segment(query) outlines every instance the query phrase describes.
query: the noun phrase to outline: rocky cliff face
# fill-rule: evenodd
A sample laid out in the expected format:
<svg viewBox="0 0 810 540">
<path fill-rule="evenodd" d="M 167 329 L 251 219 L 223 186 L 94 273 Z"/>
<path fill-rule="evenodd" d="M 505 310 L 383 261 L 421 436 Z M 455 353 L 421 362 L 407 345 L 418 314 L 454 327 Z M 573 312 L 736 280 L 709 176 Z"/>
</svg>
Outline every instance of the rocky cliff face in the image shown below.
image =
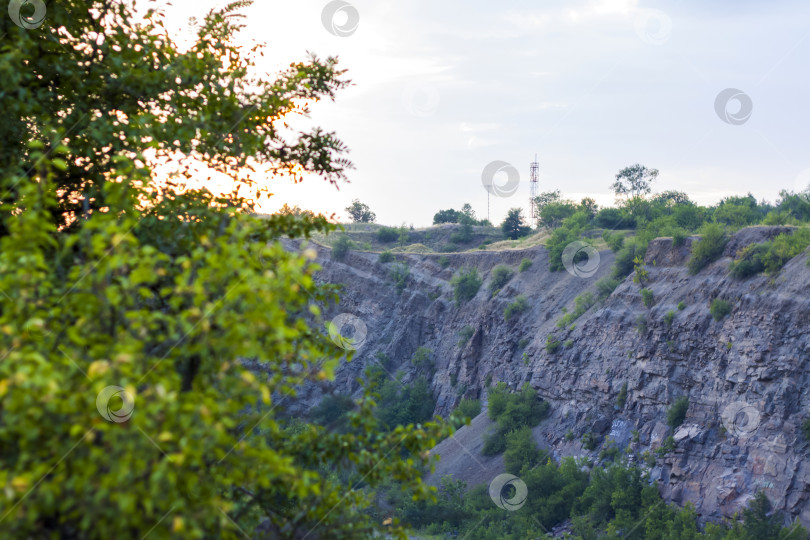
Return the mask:
<svg viewBox="0 0 810 540">
<path fill-rule="evenodd" d="M 670 239 L 655 239 L 647 251 L 648 288 L 654 293 L 654 305 L 645 307 L 632 275 L 565 330 L 555 325 L 578 294 L 595 289 L 595 281 L 611 272 L 613 253 L 601 251 L 598 271 L 586 280 L 566 272 L 548 272 L 548 253 L 543 247 L 529 250 L 438 255 L 397 255 L 411 270 L 404 291 L 397 295 L 387 264 L 380 264 L 376 254 L 351 252 L 343 263 L 330 262 L 327 249 L 319 249 L 322 280 L 345 285 L 341 302 L 332 315 L 347 313 L 362 320 L 368 332 L 353 361 L 340 367 L 334 390 L 353 393 L 362 370 L 381 352 L 391 359 L 391 370 L 402 370 L 406 382 L 417 375 L 409 360 L 419 346 L 430 348 L 437 368 L 432 381 L 439 414 L 448 413 L 463 396 L 485 398 L 485 383 L 503 381 L 514 389 L 528 381 L 552 406 L 552 415 L 535 429 L 536 440 L 556 457 L 599 455 L 582 447 L 581 436 L 591 431 L 601 443 L 630 447 L 637 454 L 660 447 L 671 434 L 676 448 L 657 460 L 650 472 L 665 498 L 678 503 L 693 502 L 702 518 L 717 519 L 742 509 L 757 490 L 764 490 L 776 508 L 810 526 L 810 461 L 805 460 L 809 447 L 799 429 L 810 408 L 808 356 L 810 352 L 810 270 L 805 253 L 790 261 L 778 275 L 738 280 L 727 275 L 731 256 L 743 246 L 773 237 L 785 228 L 758 227 L 741 230 L 728 245 L 723 258 L 692 277 L 685 266 L 693 239 L 676 248 Z M 501 460 L 480 456 L 480 436 L 489 423 L 483 414 L 435 450 L 443 457 L 433 478 L 451 473 L 471 484 L 488 481 L 501 471 Z M 474 299 L 458 308 L 452 300 L 451 276 L 464 265 L 477 267 L 486 280 Z M 524 257 L 534 262 L 526 272 L 518 273 L 492 298 L 488 289 L 489 271 L 498 263 L 516 268 Z M 666 424 L 667 409 L 680 396 L 689 397 L 685 422 L 673 432 Z M 520 293 L 528 299 L 529 308 L 511 321 L 504 320 L 504 308 Z M 712 318 L 708 306 L 715 297 L 731 302 L 732 312 L 718 322 Z M 546 352 L 547 335 L 554 334 L 563 345 L 555 352 Z M 310 388 L 301 405 L 316 403 L 320 391 Z M 469 340 L 460 344 L 459 333 L 468 325 L 473 332 Z M 626 383 L 627 401 L 619 408 L 616 397 Z"/>
</svg>

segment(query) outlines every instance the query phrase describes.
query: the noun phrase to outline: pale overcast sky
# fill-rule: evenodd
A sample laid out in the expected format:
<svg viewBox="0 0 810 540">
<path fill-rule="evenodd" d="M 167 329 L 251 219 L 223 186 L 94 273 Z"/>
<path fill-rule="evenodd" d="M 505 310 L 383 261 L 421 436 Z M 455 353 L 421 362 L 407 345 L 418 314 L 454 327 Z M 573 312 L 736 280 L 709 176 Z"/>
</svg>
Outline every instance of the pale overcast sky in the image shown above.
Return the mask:
<svg viewBox="0 0 810 540">
<path fill-rule="evenodd" d="M 618 0 L 512 1 L 409 0 L 405 1 L 353 0 L 337 10 L 329 29 L 324 25 L 324 9 L 340 7 L 324 0 L 259 0 L 249 9 L 243 39 L 266 42 L 266 69 L 272 73 L 312 51 L 320 56 L 337 55 L 354 83 L 333 102 L 319 103 L 313 110 L 313 123 L 335 132 L 349 145 L 356 168 L 339 190 L 316 178 L 297 185 L 272 180 L 275 196 L 265 209 L 272 211 L 285 202 L 318 211 L 341 214 L 354 197 L 370 205 L 381 223 L 429 225 L 436 210 L 471 203 L 480 217 L 487 217 L 487 195 L 480 178 L 485 165 L 496 160 L 508 162 L 519 170 L 521 183 L 512 198 L 491 197 L 491 220 L 498 223 L 510 207 L 521 206 L 528 210 L 529 164 L 537 152 L 540 164 L 540 191 L 558 189 L 572 198 L 591 196 L 604 206 L 614 201 L 608 187 L 619 168 L 638 162 L 661 171 L 655 190 L 686 190 L 699 203 L 713 203 L 728 194 L 749 192 L 773 201 L 781 188 L 798 189 L 810 183 L 809 105 L 810 3 L 803 1 L 756 2 L 749 0 L 715 2 Z M 176 0 L 165 8 L 170 25 L 180 31 L 188 18 L 225 2 Z M 735 99 L 717 113 L 717 95 L 730 87 L 743 93 Z"/>
</svg>

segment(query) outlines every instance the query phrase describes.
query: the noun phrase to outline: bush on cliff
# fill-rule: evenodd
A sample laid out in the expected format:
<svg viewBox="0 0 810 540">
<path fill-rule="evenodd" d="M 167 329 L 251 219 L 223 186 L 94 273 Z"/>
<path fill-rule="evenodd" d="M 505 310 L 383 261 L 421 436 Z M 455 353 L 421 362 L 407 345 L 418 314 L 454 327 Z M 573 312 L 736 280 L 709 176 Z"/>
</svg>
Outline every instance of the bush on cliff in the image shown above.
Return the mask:
<svg viewBox="0 0 810 540">
<path fill-rule="evenodd" d="M 454 288 L 454 298 L 457 305 L 464 303 L 474 298 L 480 288 L 482 283 L 482 279 L 477 269 L 473 268 L 463 268 L 450 280 Z"/>
<path fill-rule="evenodd" d="M 700 240 L 693 244 L 691 257 L 688 263 L 688 269 L 691 274 L 696 274 L 706 266 L 719 258 L 722 254 L 728 240 L 726 236 L 724 228 L 719 224 L 713 223 L 705 226 L 702 230 L 702 235 Z"/>
</svg>

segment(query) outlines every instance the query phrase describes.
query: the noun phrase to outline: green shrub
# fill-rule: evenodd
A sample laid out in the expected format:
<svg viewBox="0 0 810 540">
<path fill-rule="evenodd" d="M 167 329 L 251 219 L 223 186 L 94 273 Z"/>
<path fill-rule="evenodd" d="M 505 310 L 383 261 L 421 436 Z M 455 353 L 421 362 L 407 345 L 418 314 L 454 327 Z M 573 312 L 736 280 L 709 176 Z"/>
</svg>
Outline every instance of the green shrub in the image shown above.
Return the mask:
<svg viewBox="0 0 810 540">
<path fill-rule="evenodd" d="M 505 451 L 503 456 L 505 469 L 508 473 L 517 474 L 525 467 L 529 468 L 533 467 L 543 460 L 547 459 L 548 455 L 544 452 L 540 451 L 533 438 L 531 428 L 526 425 L 506 434 L 506 438 Z"/>
<path fill-rule="evenodd" d="M 600 227 L 611 229 L 616 229 L 623 228 L 627 229 L 636 227 L 635 218 L 630 215 L 624 208 L 612 208 L 608 207 L 600 210 L 595 217 L 595 224 Z"/>
<path fill-rule="evenodd" d="M 546 352 L 550 354 L 556 353 L 560 346 L 560 342 L 557 338 L 550 334 L 547 337 L 545 347 Z"/>
<path fill-rule="evenodd" d="M 521 273 L 526 271 L 533 265 L 532 260 L 531 260 L 527 258 L 523 258 L 521 261 L 518 269 Z"/>
<path fill-rule="evenodd" d="M 411 364 L 418 369 L 427 368 L 429 369 L 433 367 L 433 362 L 431 358 L 432 350 L 426 347 L 420 346 L 414 353 L 411 359 Z"/>
<path fill-rule="evenodd" d="M 403 263 L 396 263 L 390 267 L 390 277 L 394 282 L 397 293 L 401 294 L 405 287 L 410 273 L 409 267 Z"/>
<path fill-rule="evenodd" d="M 445 268 L 450 265 L 450 259 L 446 255 L 442 255 L 437 259 L 437 263 L 438 263 L 440 267 Z"/>
<path fill-rule="evenodd" d="M 457 305 L 470 300 L 476 295 L 482 284 L 482 278 L 476 268 L 463 268 L 452 278 L 451 283 L 454 288 L 454 298 Z"/>
<path fill-rule="evenodd" d="M 591 451 L 595 449 L 598 444 L 598 440 L 596 436 L 590 431 L 589 431 L 584 434 L 582 438 L 583 448 L 586 450 Z"/>
<path fill-rule="evenodd" d="M 570 428 L 566 433 L 564 438 L 565 438 L 566 441 L 571 441 L 573 440 L 575 436 L 572 430 Z"/>
<path fill-rule="evenodd" d="M 449 240 L 451 243 L 460 244 L 466 244 L 472 240 L 472 225 L 468 221 L 463 223 L 462 223 L 459 230 L 454 232 L 450 234 Z"/>
<path fill-rule="evenodd" d="M 626 403 L 627 398 L 628 394 L 628 387 L 627 382 L 624 382 L 617 397 L 616 403 L 619 409 L 623 409 Z"/>
<path fill-rule="evenodd" d="M 738 252 L 736 257 L 729 267 L 729 271 L 732 276 L 739 278 L 746 278 L 764 271 L 769 274 L 773 274 L 777 272 L 790 260 L 806 249 L 810 243 L 810 229 L 800 229 L 792 233 L 782 233 L 769 242 L 748 245 Z"/>
<path fill-rule="evenodd" d="M 806 440 L 810 441 L 810 417 L 804 420 L 802 424 L 802 432 Z"/>
<path fill-rule="evenodd" d="M 641 294 L 644 306 L 648 308 L 652 307 L 654 303 L 654 295 L 652 290 L 644 288 L 646 289 L 641 289 Z"/>
<path fill-rule="evenodd" d="M 558 320 L 556 324 L 558 328 L 564 328 L 580 317 L 582 315 L 596 303 L 596 299 L 590 291 L 588 291 L 575 298 L 575 302 L 574 310 L 565 314 L 565 315 Z"/>
<path fill-rule="evenodd" d="M 620 233 L 616 233 L 609 236 L 606 240 L 608 247 L 615 253 L 622 249 L 624 245 L 625 239 L 625 235 Z"/>
<path fill-rule="evenodd" d="M 482 406 L 481 405 L 481 401 L 477 399 L 465 399 L 467 398 L 461 400 L 455 411 L 459 416 L 472 419 L 476 417 L 480 414 Z"/>
<path fill-rule="evenodd" d="M 616 288 L 620 283 L 619 280 L 609 276 L 604 277 L 599 279 L 596 283 L 596 287 L 598 291 L 599 298 L 602 299 L 609 297 Z"/>
<path fill-rule="evenodd" d="M 403 247 L 409 242 L 410 238 L 410 234 L 407 228 L 406 228 L 404 224 L 398 229 L 398 233 L 397 241 L 399 246 Z"/>
<path fill-rule="evenodd" d="M 467 325 L 460 330 L 458 334 L 459 338 L 458 345 L 461 347 L 467 343 L 474 333 L 474 327 Z"/>
<path fill-rule="evenodd" d="M 680 301 L 677 306 L 678 310 L 684 310 L 687 306 L 687 305 L 684 301 Z"/>
<path fill-rule="evenodd" d="M 489 389 L 488 394 L 488 414 L 489 418 L 496 421 L 502 414 L 505 411 L 509 396 L 508 389 L 505 383 L 501 382 L 494 387 Z"/>
<path fill-rule="evenodd" d="M 525 348 L 529 343 L 530 340 L 527 338 L 521 338 L 518 343 L 518 348 L 521 349 Z"/>
<path fill-rule="evenodd" d="M 620 449 L 612 439 L 607 439 L 605 444 L 599 454 L 597 459 L 600 461 L 614 462 L 620 454 Z"/>
<path fill-rule="evenodd" d="M 496 427 L 494 431 L 484 435 L 484 443 L 481 451 L 484 456 L 492 456 L 500 454 L 506 450 L 506 433 L 501 431 Z"/>
<path fill-rule="evenodd" d="M 331 259 L 337 261 L 343 261 L 351 248 L 353 247 L 353 243 L 347 235 L 340 235 L 335 241 L 332 246 L 331 255 Z"/>
<path fill-rule="evenodd" d="M 311 417 L 314 422 L 322 426 L 327 426 L 341 432 L 346 426 L 346 413 L 354 408 L 355 404 L 351 396 L 336 394 L 327 394 L 316 407 L 312 408 Z"/>
<path fill-rule="evenodd" d="M 660 457 L 662 457 L 674 451 L 675 449 L 675 442 L 674 437 L 670 435 L 663 442 L 662 446 L 656 450 L 656 454 Z"/>
<path fill-rule="evenodd" d="M 732 305 L 730 302 L 717 298 L 712 300 L 710 304 L 710 312 L 715 321 L 719 321 L 726 316 L 731 313 L 732 309 Z"/>
<path fill-rule="evenodd" d="M 432 418 L 436 402 L 429 384 L 424 378 L 420 378 L 409 384 L 403 385 L 401 381 L 387 378 L 379 391 L 380 395 L 377 411 L 378 416 L 388 430 L 392 430 L 397 426 L 404 426 L 426 422 Z"/>
<path fill-rule="evenodd" d="M 667 327 L 668 328 L 672 326 L 676 313 L 673 310 L 669 310 L 665 315 L 664 317 L 664 321 Z"/>
<path fill-rule="evenodd" d="M 688 269 L 691 274 L 696 274 L 706 266 L 720 257 L 728 241 L 723 227 L 716 223 L 703 226 L 701 239 L 692 245 L 692 254 L 688 264 Z"/>
<path fill-rule="evenodd" d="M 528 309 L 528 304 L 527 300 L 524 295 L 519 295 L 514 301 L 507 305 L 504 311 L 504 317 L 505 321 L 509 321 L 518 316 L 522 313 Z"/>
<path fill-rule="evenodd" d="M 752 244 L 739 251 L 735 260 L 730 263 L 729 270 L 730 275 L 736 278 L 746 278 L 757 274 L 765 270 L 765 265 L 763 258 L 768 251 L 769 246 L 763 243 L 761 244 Z"/>
<path fill-rule="evenodd" d="M 495 388 L 490 390 L 489 397 L 488 416 L 497 422 L 496 429 L 484 437 L 484 447 L 482 451 L 485 455 L 494 455 L 503 451 L 506 447 L 506 435 L 513 431 L 526 426 L 532 427 L 538 425 L 549 413 L 549 403 L 541 400 L 527 382 L 520 391 L 510 394 L 504 383 L 499 383 Z"/>
<path fill-rule="evenodd" d="M 494 267 L 491 272 L 491 279 L 489 285 L 489 290 L 494 294 L 494 292 L 503 288 L 513 276 L 514 272 L 511 268 L 505 265 L 499 264 Z"/>
<path fill-rule="evenodd" d="M 679 247 L 685 244 L 685 239 L 689 236 L 688 232 L 683 229 L 679 228 L 674 231 L 672 235 L 673 241 L 673 247 Z"/>
<path fill-rule="evenodd" d="M 617 280 L 622 280 L 633 272 L 635 268 L 635 259 L 643 259 L 646 251 L 646 244 L 640 239 L 635 238 L 625 242 L 625 244 L 616 254 L 612 271 L 612 277 Z"/>
<path fill-rule="evenodd" d="M 772 274 L 777 272 L 789 261 L 804 251 L 810 244 L 810 229 L 806 228 L 796 230 L 793 234 L 785 233 L 778 235 L 770 242 L 768 251 L 763 258 L 766 273 Z"/>
<path fill-rule="evenodd" d="M 635 322 L 635 327 L 638 333 L 642 335 L 646 334 L 648 330 L 647 321 L 647 315 L 642 313 L 637 316 Z"/>
<path fill-rule="evenodd" d="M 394 260 L 394 256 L 392 252 L 388 251 L 385 251 L 380 253 L 379 258 L 379 262 L 382 263 L 386 263 L 390 262 Z"/>
<path fill-rule="evenodd" d="M 550 271 L 561 271 L 566 269 L 562 261 L 562 255 L 566 246 L 580 238 L 581 228 L 574 226 L 572 229 L 564 225 L 555 230 L 545 244 L 548 251 L 549 263 L 549 267 Z"/>
<path fill-rule="evenodd" d="M 686 416 L 689 405 L 689 400 L 687 396 L 680 396 L 675 402 L 667 411 L 667 422 L 670 427 L 674 429 L 680 426 L 683 422 Z"/>
<path fill-rule="evenodd" d="M 566 348 L 571 348 L 575 342 L 571 339 L 567 340 L 566 340 L 563 345 Z"/>
</svg>

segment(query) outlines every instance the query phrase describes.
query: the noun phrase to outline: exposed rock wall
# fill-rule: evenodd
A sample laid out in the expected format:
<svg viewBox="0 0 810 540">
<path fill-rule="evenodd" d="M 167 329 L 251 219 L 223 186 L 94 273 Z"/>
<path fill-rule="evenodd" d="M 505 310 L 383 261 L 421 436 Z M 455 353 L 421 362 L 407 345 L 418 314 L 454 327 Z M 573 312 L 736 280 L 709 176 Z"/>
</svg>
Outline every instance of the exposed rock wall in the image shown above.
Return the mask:
<svg viewBox="0 0 810 540">
<path fill-rule="evenodd" d="M 520 251 L 483 252 L 446 255 L 449 266 L 442 268 L 439 255 L 398 255 L 411 269 L 405 290 L 398 296 L 385 266 L 375 254 L 351 252 L 343 263 L 330 262 L 327 249 L 319 249 L 323 280 L 346 285 L 341 302 L 332 315 L 343 312 L 359 317 L 367 327 L 367 336 L 354 361 L 340 368 L 335 384 L 337 392 L 357 391 L 355 380 L 380 351 L 409 379 L 417 375 L 409 360 L 420 345 L 432 350 L 437 369 L 432 382 L 438 401 L 436 413 L 449 413 L 462 396 L 483 397 L 486 380 L 503 381 L 515 388 L 527 381 L 552 405 L 552 415 L 535 430 L 536 439 L 557 457 L 598 454 L 584 450 L 579 439 L 587 431 L 640 452 L 657 448 L 672 434 L 676 449 L 657 461 L 651 472 L 666 499 L 681 503 L 692 501 L 703 518 L 727 517 L 745 506 L 757 489 L 763 490 L 778 509 L 810 526 L 810 463 L 800 425 L 810 410 L 810 362 L 810 270 L 805 253 L 790 261 L 778 275 L 736 280 L 727 275 L 731 255 L 746 244 L 771 238 L 787 228 L 758 227 L 741 230 L 728 245 L 724 257 L 692 277 L 685 268 L 693 238 L 674 248 L 671 239 L 656 239 L 645 255 L 655 305 L 646 309 L 631 275 L 605 300 L 598 303 L 566 330 L 557 329 L 556 322 L 578 294 L 595 289 L 595 281 L 611 272 L 613 253 L 601 251 L 599 271 L 587 280 L 565 272 L 548 272 L 548 252 L 543 248 Z M 436 451 L 446 457 L 436 474 L 453 473 L 471 483 L 486 482 L 499 472 L 500 460 L 481 460 L 478 467 L 453 468 L 457 451 L 480 457 L 479 446 L 471 449 L 453 440 L 443 442 Z M 453 302 L 450 279 L 461 266 L 475 266 L 486 278 L 476 298 L 458 308 Z M 495 297 L 489 297 L 489 271 L 497 264 L 515 267 L 515 276 Z M 690 398 L 685 423 L 673 433 L 666 424 L 666 410 L 680 395 Z M 530 308 L 510 323 L 504 320 L 504 308 L 519 294 L 526 295 Z M 715 322 L 708 311 L 713 298 L 728 300 L 734 308 L 726 318 Z M 555 354 L 545 351 L 546 336 L 552 332 L 564 344 Z M 626 382 L 629 395 L 623 408 L 616 406 L 618 392 Z M 467 325 L 474 330 L 472 337 L 460 347 L 458 333 Z M 517 267 L 524 257 L 534 261 L 530 269 L 518 274 Z M 319 391 L 313 388 L 302 403 L 313 404 Z M 570 441 L 565 436 L 570 429 L 576 436 Z M 664 316 L 674 311 L 670 324 Z"/>
</svg>

